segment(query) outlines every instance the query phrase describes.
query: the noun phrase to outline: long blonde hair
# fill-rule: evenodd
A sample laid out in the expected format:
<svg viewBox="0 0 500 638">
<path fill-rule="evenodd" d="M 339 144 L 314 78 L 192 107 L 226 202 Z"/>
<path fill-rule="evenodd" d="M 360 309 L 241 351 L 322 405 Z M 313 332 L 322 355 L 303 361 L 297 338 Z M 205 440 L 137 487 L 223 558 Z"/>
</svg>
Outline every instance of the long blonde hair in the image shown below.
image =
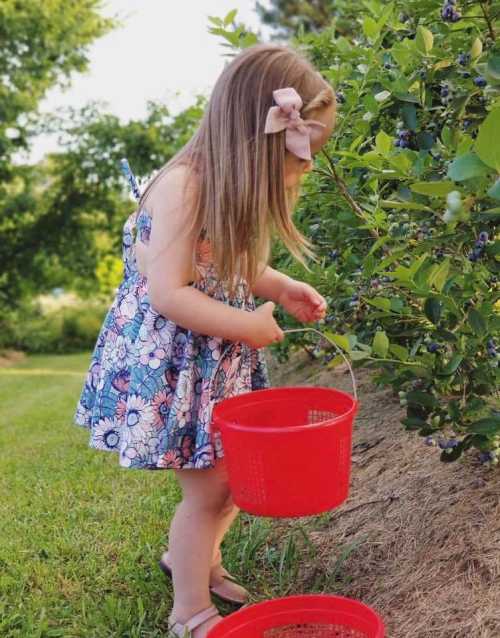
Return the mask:
<svg viewBox="0 0 500 638">
<path fill-rule="evenodd" d="M 335 95 L 332 87 L 303 55 L 286 45 L 257 44 L 242 51 L 224 68 L 215 85 L 198 129 L 186 145 L 161 168 L 147 186 L 139 202 L 139 207 L 143 206 L 155 182 L 168 170 L 178 164 L 187 165 L 190 177 L 197 174 L 191 230 L 196 237 L 209 239 L 216 269 L 221 279 L 229 282 L 231 293 L 235 291 L 235 282 L 240 276 L 252 286 L 260 274 L 260 267 L 267 265 L 270 255 L 272 238 L 277 235 L 293 255 L 307 268 L 305 257 L 314 257 L 311 242 L 296 229 L 292 219 L 292 212 L 299 195 L 299 188 L 289 189 L 285 188 L 285 131 L 264 135 L 264 124 L 268 110 L 274 104 L 272 90 L 290 86 L 296 89 L 303 102 L 301 115 L 304 119 L 312 117 L 312 113 L 335 103 Z M 193 254 L 193 268 L 197 258 Z"/>
</svg>

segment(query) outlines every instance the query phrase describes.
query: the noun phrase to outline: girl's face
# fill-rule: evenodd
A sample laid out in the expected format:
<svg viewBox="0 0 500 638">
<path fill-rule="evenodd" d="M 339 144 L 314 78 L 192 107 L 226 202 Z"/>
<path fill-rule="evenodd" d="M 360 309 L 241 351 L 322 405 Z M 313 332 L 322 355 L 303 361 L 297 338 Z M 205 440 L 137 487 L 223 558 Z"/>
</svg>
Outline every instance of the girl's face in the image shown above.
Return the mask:
<svg viewBox="0 0 500 638">
<path fill-rule="evenodd" d="M 285 156 L 285 188 L 292 188 L 298 185 L 303 175 L 312 170 L 314 157 L 328 140 L 335 126 L 336 107 L 335 102 L 332 105 L 319 111 L 313 116 L 308 116 L 307 119 L 313 119 L 322 122 L 326 125 L 321 131 L 321 137 L 311 140 L 311 150 L 312 160 L 306 160 L 298 157 L 287 150 Z"/>
</svg>

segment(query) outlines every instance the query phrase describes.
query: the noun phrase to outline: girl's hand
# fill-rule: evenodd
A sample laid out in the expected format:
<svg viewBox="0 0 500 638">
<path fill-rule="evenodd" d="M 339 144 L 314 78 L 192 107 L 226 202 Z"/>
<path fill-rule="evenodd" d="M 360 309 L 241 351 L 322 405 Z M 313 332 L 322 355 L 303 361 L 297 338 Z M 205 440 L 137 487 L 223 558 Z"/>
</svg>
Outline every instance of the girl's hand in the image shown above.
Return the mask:
<svg viewBox="0 0 500 638">
<path fill-rule="evenodd" d="M 311 286 L 305 283 L 294 280 L 292 280 L 284 289 L 279 298 L 279 304 L 291 315 L 301 322 L 317 322 L 325 317 L 327 306 L 326 300 Z"/>
<path fill-rule="evenodd" d="M 249 334 L 241 340 L 253 348 L 261 348 L 283 340 L 285 335 L 273 317 L 273 311 L 276 305 L 272 302 L 266 302 L 257 308 L 251 315 L 251 330 Z"/>
</svg>

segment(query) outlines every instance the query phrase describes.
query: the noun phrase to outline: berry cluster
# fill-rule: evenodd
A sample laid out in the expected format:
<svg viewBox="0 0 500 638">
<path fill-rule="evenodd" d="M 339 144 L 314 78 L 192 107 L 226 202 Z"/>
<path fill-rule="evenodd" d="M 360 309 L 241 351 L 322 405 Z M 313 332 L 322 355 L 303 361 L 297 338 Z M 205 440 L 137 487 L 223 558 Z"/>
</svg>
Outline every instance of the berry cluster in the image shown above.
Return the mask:
<svg viewBox="0 0 500 638">
<path fill-rule="evenodd" d="M 413 132 L 409 130 L 404 129 L 398 132 L 398 138 L 395 139 L 394 144 L 396 147 L 413 149 L 416 150 L 415 137 Z"/>
<path fill-rule="evenodd" d="M 487 351 L 490 356 L 496 358 L 498 355 L 495 342 L 493 339 L 489 339 L 487 343 Z"/>
<path fill-rule="evenodd" d="M 440 449 L 444 450 L 448 449 L 452 449 L 458 446 L 459 445 L 459 441 L 455 439 L 448 439 L 450 440 L 443 439 L 439 439 L 438 441 L 438 445 Z"/>
<path fill-rule="evenodd" d="M 468 66 L 470 63 L 471 59 L 471 55 L 468 53 L 462 53 L 458 56 L 457 60 L 458 64 L 462 66 Z"/>
<path fill-rule="evenodd" d="M 480 88 L 482 88 L 486 86 L 487 84 L 487 80 L 482 76 L 478 76 L 473 80 L 475 85 Z"/>
<path fill-rule="evenodd" d="M 471 262 L 475 262 L 482 257 L 483 253 L 484 253 L 484 249 L 488 241 L 489 237 L 487 232 L 484 231 L 479 234 L 478 240 L 475 243 L 475 247 L 473 251 L 469 255 L 469 259 Z"/>
<path fill-rule="evenodd" d="M 430 227 L 430 223 L 426 221 L 424 221 L 417 231 L 416 238 L 417 240 L 421 241 L 429 239 L 432 235 L 434 230 Z"/>
<path fill-rule="evenodd" d="M 357 308 L 359 305 L 359 296 L 357 293 L 353 293 L 349 302 L 349 307 L 353 308 Z"/>
<path fill-rule="evenodd" d="M 344 104 L 346 100 L 345 96 L 341 91 L 337 91 L 336 94 L 336 102 L 339 104 Z"/>
<path fill-rule="evenodd" d="M 496 453 L 492 451 L 488 451 L 486 452 L 481 452 L 479 456 L 479 459 L 482 464 L 490 463 L 497 464 L 498 462 L 498 458 Z"/>
<path fill-rule="evenodd" d="M 441 98 L 441 102 L 446 105 L 447 104 L 451 101 L 452 97 L 450 94 L 450 88 L 448 84 L 443 84 L 441 87 L 440 94 Z"/>
<path fill-rule="evenodd" d="M 456 6 L 456 0 L 445 0 L 442 8 L 441 15 L 443 21 L 455 23 L 461 19 L 461 14 L 458 10 Z"/>
</svg>

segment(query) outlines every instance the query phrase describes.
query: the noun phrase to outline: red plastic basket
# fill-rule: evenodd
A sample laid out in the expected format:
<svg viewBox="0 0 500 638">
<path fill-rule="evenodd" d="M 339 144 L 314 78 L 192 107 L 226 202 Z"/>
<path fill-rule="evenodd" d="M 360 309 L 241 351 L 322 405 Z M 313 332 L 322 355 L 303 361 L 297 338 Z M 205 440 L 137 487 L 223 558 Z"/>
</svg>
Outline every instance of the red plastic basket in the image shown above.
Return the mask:
<svg viewBox="0 0 500 638">
<path fill-rule="evenodd" d="M 276 599 L 249 606 L 227 616 L 209 631 L 207 638 L 384 638 L 385 633 L 383 621 L 373 609 L 360 602 L 344 597 L 328 595 L 302 595 Z"/>
<path fill-rule="evenodd" d="M 255 515 L 275 517 L 293 517 L 313 515 L 333 509 L 345 501 L 348 495 L 351 464 L 351 447 L 353 419 L 357 410 L 357 399 L 349 394 L 335 389 L 318 387 L 301 386 L 259 390 L 239 395 L 219 402 L 213 410 L 213 429 L 220 431 L 230 488 L 234 502 L 240 509 Z"/>
</svg>

